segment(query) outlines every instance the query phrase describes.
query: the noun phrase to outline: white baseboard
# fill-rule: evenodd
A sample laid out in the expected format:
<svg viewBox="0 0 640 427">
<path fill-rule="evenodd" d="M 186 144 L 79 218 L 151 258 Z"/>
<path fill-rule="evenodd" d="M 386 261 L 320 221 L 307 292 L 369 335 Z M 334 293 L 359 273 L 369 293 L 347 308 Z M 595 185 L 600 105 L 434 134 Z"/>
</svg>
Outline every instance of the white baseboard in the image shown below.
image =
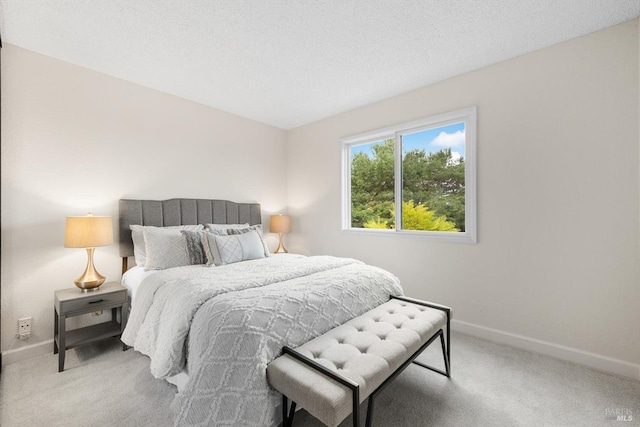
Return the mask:
<svg viewBox="0 0 640 427">
<path fill-rule="evenodd" d="M 640 365 L 585 351 L 540 340 L 491 328 L 481 326 L 452 318 L 451 325 L 452 330 L 506 345 L 535 352 L 563 360 L 580 364 L 601 371 L 638 380 L 640 380 Z"/>
<path fill-rule="evenodd" d="M 597 370 L 634 379 L 640 381 L 640 365 L 585 351 L 532 338 L 458 320 L 451 319 L 452 331 L 458 331 L 469 335 L 527 350 L 590 367 Z M 52 352 L 53 340 L 51 339 L 39 343 L 12 350 L 2 352 L 2 366 L 47 354 Z"/>
<path fill-rule="evenodd" d="M 2 364 L 3 366 L 23 360 L 29 359 L 51 353 L 53 353 L 53 338 L 45 341 L 23 347 L 16 349 L 4 351 L 2 353 Z"/>
</svg>

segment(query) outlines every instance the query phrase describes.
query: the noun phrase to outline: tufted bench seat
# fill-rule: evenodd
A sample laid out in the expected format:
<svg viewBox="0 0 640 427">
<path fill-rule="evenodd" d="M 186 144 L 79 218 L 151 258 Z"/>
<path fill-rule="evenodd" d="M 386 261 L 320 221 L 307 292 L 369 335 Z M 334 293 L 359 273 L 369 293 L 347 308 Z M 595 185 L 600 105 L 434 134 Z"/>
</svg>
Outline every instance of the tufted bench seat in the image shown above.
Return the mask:
<svg viewBox="0 0 640 427">
<path fill-rule="evenodd" d="M 407 298 L 391 296 L 391 300 L 310 341 L 295 349 L 284 347 L 283 354 L 268 365 L 267 376 L 269 383 L 283 395 L 283 427 L 291 426 L 297 404 L 328 426 L 336 426 L 352 412 L 354 425 L 359 426 L 359 404 L 369 397 L 366 426 L 371 426 L 375 395 L 380 391 L 412 362 L 450 377 L 449 325 L 451 314 L 449 307 Z M 445 372 L 413 360 L 439 336 L 441 341 Z M 445 346 L 443 330 L 446 326 L 447 341 Z M 288 402 L 290 398 L 292 402 L 290 409 Z"/>
</svg>

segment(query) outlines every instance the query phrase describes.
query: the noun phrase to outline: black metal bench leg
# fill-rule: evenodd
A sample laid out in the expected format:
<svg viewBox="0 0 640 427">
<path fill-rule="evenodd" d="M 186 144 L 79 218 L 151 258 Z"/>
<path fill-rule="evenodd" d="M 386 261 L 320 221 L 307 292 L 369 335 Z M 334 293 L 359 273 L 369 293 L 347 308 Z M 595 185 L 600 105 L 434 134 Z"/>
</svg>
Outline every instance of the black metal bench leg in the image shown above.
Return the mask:
<svg viewBox="0 0 640 427">
<path fill-rule="evenodd" d="M 451 331 L 450 324 L 450 312 L 447 312 L 446 341 L 446 345 L 447 351 L 446 349 L 447 372 L 449 379 L 451 376 L 451 372 L 450 351 L 450 329 Z"/>
<path fill-rule="evenodd" d="M 353 415 L 353 426 L 355 427 L 359 427 L 359 406 L 360 402 L 359 395 L 359 387 L 356 387 L 356 388 L 352 390 L 352 401 L 353 409 L 352 407 Z"/>
<path fill-rule="evenodd" d="M 288 399 L 283 393 L 282 410 L 283 424 L 282 422 L 283 427 L 292 427 L 296 406 L 296 402 L 292 401 L 290 409 L 289 408 Z"/>
<path fill-rule="evenodd" d="M 372 421 L 374 406 L 374 394 L 371 394 L 368 400 L 368 404 L 367 415 L 365 426 L 367 427 L 371 427 L 372 425 Z"/>
<path fill-rule="evenodd" d="M 443 332 L 441 328 L 430 340 L 429 343 L 433 340 L 439 336 L 441 343 L 443 351 L 444 361 L 445 367 L 445 371 L 438 369 L 421 362 L 417 360 L 413 360 L 413 363 L 435 372 L 447 377 L 450 377 L 449 370 L 449 366 L 448 359 L 447 355 L 445 351 L 445 347 L 443 337 Z"/>
<path fill-rule="evenodd" d="M 282 400 L 282 426 L 285 427 L 289 427 L 288 420 L 288 399 L 283 393 Z"/>
<path fill-rule="evenodd" d="M 290 427 L 293 425 L 293 421 L 295 414 L 296 406 L 296 402 L 292 401 L 289 412 L 289 427 Z"/>
<path fill-rule="evenodd" d="M 444 337 L 441 333 L 440 338 L 442 348 L 442 352 L 444 361 L 445 367 L 446 376 L 450 378 L 450 373 L 449 362 L 446 350 Z"/>
</svg>

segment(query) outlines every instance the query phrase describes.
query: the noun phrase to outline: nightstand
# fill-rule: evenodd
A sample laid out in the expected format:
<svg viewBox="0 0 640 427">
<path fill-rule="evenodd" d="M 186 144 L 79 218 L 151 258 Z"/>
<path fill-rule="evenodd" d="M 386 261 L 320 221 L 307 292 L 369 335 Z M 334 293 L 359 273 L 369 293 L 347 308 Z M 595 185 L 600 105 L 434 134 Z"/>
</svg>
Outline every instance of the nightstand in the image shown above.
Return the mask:
<svg viewBox="0 0 640 427">
<path fill-rule="evenodd" d="M 121 335 L 126 325 L 129 308 L 129 301 L 127 291 L 119 282 L 110 282 L 102 285 L 97 291 L 82 292 L 78 287 L 55 291 L 54 310 L 54 354 L 59 354 L 59 372 L 64 371 L 65 350 L 92 342 Z M 72 330 L 66 331 L 66 318 L 108 309 L 112 309 L 112 319 L 106 322 Z M 127 345 L 123 344 L 123 351 L 127 349 Z M 119 312 L 121 321 L 116 320 Z"/>
</svg>

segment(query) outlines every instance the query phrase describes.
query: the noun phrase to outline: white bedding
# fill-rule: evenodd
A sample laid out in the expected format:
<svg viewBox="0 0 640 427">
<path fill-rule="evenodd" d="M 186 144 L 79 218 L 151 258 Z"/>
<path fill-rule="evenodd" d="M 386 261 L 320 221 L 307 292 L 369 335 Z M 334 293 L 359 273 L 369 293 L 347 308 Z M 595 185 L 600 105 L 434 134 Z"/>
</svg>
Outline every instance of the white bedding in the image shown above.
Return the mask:
<svg viewBox="0 0 640 427">
<path fill-rule="evenodd" d="M 136 291 L 130 318 L 122 338 L 124 342 L 150 357 L 152 374 L 159 378 L 166 378 L 187 369 L 190 379 L 184 389 L 178 393 L 172 405 L 176 425 L 231 425 L 276 426 L 280 420 L 280 413 L 276 408 L 280 399 L 278 393 L 270 388 L 266 380 L 266 365 L 280 354 L 283 344 L 295 347 L 387 301 L 390 295 L 403 294 L 398 279 L 386 271 L 349 259 L 329 257 L 300 257 L 279 255 L 220 267 L 179 267 L 148 275 Z"/>
<path fill-rule="evenodd" d="M 121 284 L 126 288 L 131 301 L 133 301 L 138 290 L 140 286 L 144 279 L 157 272 L 156 270 L 145 271 L 144 267 L 138 266 L 134 266 L 125 272 L 122 277 Z"/>
<path fill-rule="evenodd" d="M 144 267 L 134 266 L 125 272 L 122 277 L 121 283 L 126 288 L 132 305 L 135 296 L 144 279 L 157 272 L 157 270 L 152 270 L 146 271 Z M 185 370 L 175 375 L 165 378 L 166 381 L 176 386 L 179 392 L 185 388 L 189 380 L 188 375 Z"/>
</svg>

